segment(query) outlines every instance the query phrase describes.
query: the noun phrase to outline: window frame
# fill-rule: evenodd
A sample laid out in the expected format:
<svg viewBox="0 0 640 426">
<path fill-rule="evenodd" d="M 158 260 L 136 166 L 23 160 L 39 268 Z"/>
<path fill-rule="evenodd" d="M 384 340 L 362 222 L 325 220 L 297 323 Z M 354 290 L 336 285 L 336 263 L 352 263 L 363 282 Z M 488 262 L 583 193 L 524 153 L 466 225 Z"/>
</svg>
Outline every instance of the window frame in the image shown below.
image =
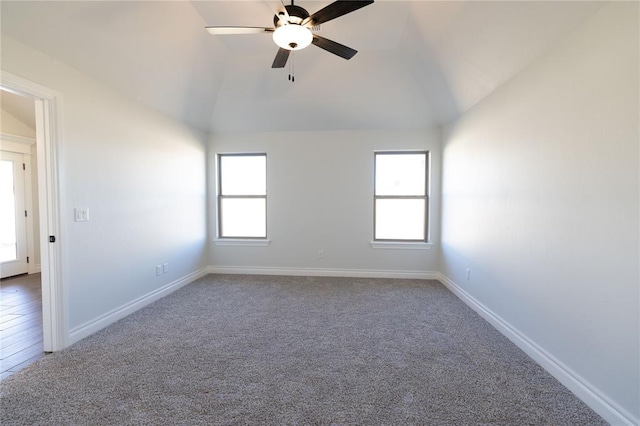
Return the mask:
<svg viewBox="0 0 640 426">
<path fill-rule="evenodd" d="M 229 241 L 234 240 L 251 241 L 249 240 L 267 241 L 268 236 L 267 221 L 268 210 L 267 207 L 268 202 L 267 197 L 267 153 L 261 152 L 250 152 L 246 153 L 217 153 L 217 199 L 217 239 Z M 265 157 L 265 195 L 222 195 L 222 161 L 223 157 Z M 265 236 L 226 236 L 222 235 L 223 214 L 222 213 L 222 203 L 223 199 L 265 199 Z"/>
<path fill-rule="evenodd" d="M 430 181 L 430 150 L 395 150 L 393 151 L 374 151 L 374 172 L 373 176 L 374 180 L 373 195 L 373 243 L 395 243 L 404 244 L 429 243 L 429 223 L 430 189 L 429 185 Z M 410 155 L 412 154 L 425 156 L 425 178 L 424 195 L 377 195 L 377 190 L 376 186 L 377 178 L 377 161 L 378 155 Z M 377 220 L 376 212 L 377 200 L 381 199 L 394 200 L 392 199 L 406 200 L 419 199 L 425 201 L 424 226 L 424 234 L 422 239 L 393 239 L 377 238 L 376 228 Z"/>
</svg>

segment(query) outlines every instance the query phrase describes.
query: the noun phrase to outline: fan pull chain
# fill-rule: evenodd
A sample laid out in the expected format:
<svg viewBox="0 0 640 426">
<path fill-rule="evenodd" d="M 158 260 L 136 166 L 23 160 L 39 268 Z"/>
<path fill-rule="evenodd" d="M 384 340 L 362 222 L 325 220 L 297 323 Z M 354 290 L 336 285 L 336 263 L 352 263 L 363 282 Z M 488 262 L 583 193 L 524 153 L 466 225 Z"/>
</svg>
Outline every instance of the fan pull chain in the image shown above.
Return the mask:
<svg viewBox="0 0 640 426">
<path fill-rule="evenodd" d="M 294 62 L 294 55 L 292 51 L 290 58 L 289 65 L 289 75 L 288 77 L 289 79 L 292 83 L 295 82 L 295 78 L 294 71 L 295 73 Z"/>
</svg>

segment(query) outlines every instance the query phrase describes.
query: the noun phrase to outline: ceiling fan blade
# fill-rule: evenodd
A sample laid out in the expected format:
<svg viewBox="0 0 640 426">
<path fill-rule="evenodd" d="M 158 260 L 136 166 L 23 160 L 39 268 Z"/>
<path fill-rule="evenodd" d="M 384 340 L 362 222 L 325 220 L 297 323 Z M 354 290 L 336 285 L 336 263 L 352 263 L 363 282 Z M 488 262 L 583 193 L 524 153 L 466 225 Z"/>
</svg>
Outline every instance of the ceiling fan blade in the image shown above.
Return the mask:
<svg viewBox="0 0 640 426">
<path fill-rule="evenodd" d="M 289 55 L 291 51 L 286 49 L 280 48 L 279 48 L 271 68 L 284 68 L 287 62 Z"/>
<path fill-rule="evenodd" d="M 329 52 L 348 60 L 352 58 L 357 52 L 357 51 L 341 44 L 314 34 L 312 43 L 317 46 Z"/>
<path fill-rule="evenodd" d="M 315 26 L 326 22 L 354 11 L 371 4 L 375 2 L 372 0 L 357 1 L 355 0 L 339 0 L 332 3 L 320 10 L 316 12 L 302 22 L 302 26 L 310 23 Z"/>
<path fill-rule="evenodd" d="M 207 31 L 211 34 L 216 35 L 224 35 L 247 34 L 269 33 L 275 31 L 275 28 L 253 27 L 241 27 L 235 26 L 227 27 L 213 26 L 205 27 Z"/>
</svg>

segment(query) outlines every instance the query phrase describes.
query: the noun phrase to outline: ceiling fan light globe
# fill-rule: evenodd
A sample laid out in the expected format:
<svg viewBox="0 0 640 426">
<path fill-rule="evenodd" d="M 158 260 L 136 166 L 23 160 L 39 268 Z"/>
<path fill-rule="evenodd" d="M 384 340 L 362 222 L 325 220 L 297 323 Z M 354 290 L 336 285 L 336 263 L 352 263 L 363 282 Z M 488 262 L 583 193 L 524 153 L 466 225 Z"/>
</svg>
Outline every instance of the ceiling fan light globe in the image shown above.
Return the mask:
<svg viewBox="0 0 640 426">
<path fill-rule="evenodd" d="M 310 45 L 313 39 L 313 36 L 310 30 L 306 27 L 295 24 L 289 24 L 278 27 L 273 34 L 273 40 L 281 48 L 289 50 L 298 50 L 303 49 Z"/>
</svg>

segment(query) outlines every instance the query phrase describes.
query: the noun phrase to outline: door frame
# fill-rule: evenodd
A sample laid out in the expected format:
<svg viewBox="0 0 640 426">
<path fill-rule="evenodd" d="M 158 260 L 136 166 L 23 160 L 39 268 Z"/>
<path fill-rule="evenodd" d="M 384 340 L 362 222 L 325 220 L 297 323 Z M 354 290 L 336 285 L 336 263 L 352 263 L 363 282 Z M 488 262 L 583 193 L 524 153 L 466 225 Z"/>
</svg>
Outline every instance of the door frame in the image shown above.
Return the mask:
<svg viewBox="0 0 640 426">
<path fill-rule="evenodd" d="M 37 161 L 40 237 L 43 325 L 43 343 L 45 352 L 51 352 L 60 350 L 67 346 L 66 296 L 64 291 L 63 258 L 64 235 L 61 222 L 61 191 L 59 175 L 61 169 L 60 134 L 60 94 L 43 86 L 1 70 L 0 87 L 4 90 L 35 100 Z M 50 242 L 50 236 L 55 237 L 55 242 Z"/>
</svg>

